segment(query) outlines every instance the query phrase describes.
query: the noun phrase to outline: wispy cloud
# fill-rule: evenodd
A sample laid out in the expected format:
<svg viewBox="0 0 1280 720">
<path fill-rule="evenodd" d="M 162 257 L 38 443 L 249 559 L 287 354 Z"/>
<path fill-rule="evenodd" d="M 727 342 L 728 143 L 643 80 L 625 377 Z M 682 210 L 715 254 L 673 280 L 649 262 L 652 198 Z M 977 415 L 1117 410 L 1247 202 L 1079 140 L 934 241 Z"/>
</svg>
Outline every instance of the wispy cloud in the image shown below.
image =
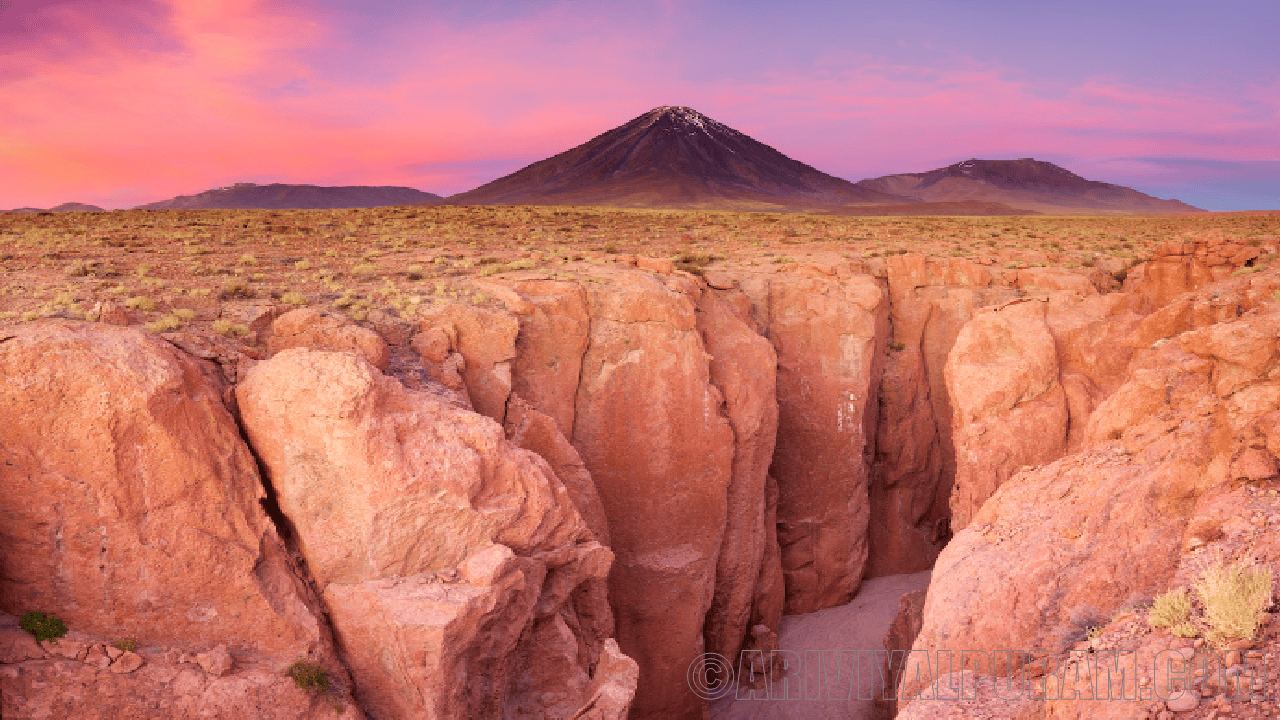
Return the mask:
<svg viewBox="0 0 1280 720">
<path fill-rule="evenodd" d="M 10 102 L 0 103 L 0 206 L 47 205 L 74 198 L 117 207 L 245 180 L 320 183 L 405 184 L 444 194 L 461 191 L 582 142 L 659 104 L 690 104 L 812 165 L 851 179 L 887 173 L 925 170 L 969 156 L 1035 156 L 1062 162 L 1078 173 L 1107 180 L 1211 178 L 1205 166 L 1156 164 L 1141 158 L 1202 158 L 1227 162 L 1280 159 L 1280 76 L 1195 86 L 1110 75 L 1047 79 L 1004 63 L 931 47 L 895 57 L 840 49 L 815 51 L 807 61 L 734 73 L 710 72 L 698 62 L 714 55 L 722 68 L 753 50 L 715 38 L 696 46 L 682 28 L 698 3 L 693 0 L 654 3 L 518 2 L 506 15 L 472 4 L 408 6 L 371 0 L 356 9 L 332 2 L 243 0 L 19 0 L 0 17 L 0 81 Z"/>
</svg>

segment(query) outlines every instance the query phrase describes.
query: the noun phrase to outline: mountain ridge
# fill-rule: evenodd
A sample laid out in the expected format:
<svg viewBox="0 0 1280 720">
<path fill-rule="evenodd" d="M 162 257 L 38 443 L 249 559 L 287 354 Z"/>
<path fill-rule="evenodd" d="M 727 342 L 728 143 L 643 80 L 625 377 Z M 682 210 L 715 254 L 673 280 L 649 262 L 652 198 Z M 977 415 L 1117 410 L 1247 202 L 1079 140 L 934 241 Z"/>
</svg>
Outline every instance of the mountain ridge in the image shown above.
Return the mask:
<svg viewBox="0 0 1280 720">
<path fill-rule="evenodd" d="M 982 201 L 1003 203 L 1018 208 L 1043 212 L 1179 213 L 1204 211 L 1177 200 L 1164 200 L 1121 185 L 1086 179 L 1050 162 L 1026 158 L 1014 160 L 982 160 L 973 158 L 927 172 L 895 174 L 862 180 L 857 185 L 870 189 L 902 195 L 924 202 Z"/>
<path fill-rule="evenodd" d="M 403 186 L 319 186 L 307 184 L 273 184 L 237 183 L 232 185 L 213 189 L 192 195 L 182 195 L 166 200 L 136 206 L 135 209 L 328 209 L 409 205 L 437 204 L 442 198 L 438 195 Z"/>
</svg>

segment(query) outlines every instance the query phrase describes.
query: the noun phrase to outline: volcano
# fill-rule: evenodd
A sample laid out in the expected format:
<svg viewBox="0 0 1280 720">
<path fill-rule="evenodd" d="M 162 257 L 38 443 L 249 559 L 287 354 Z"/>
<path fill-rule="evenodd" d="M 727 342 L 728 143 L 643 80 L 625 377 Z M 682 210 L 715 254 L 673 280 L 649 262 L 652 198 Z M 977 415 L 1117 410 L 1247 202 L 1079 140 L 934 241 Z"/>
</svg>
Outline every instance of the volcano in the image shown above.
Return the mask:
<svg viewBox="0 0 1280 720">
<path fill-rule="evenodd" d="M 650 111 L 579 146 L 464 193 L 446 198 L 448 204 L 469 205 L 512 204 L 698 208 L 750 210 L 787 209 L 824 209 L 853 205 L 914 203 L 911 199 L 864 187 L 824 173 L 688 107 L 664 106 Z"/>
<path fill-rule="evenodd" d="M 143 205 L 135 209 L 316 209 L 361 208 L 408 205 L 438 204 L 440 196 L 408 187 L 386 186 L 343 186 L 331 187 L 300 184 L 271 184 L 237 183 L 229 186 Z"/>
<path fill-rule="evenodd" d="M 857 185 L 866 189 L 909 197 L 922 202 L 995 202 L 1025 210 L 1047 213 L 1081 213 L 1150 214 L 1196 212 L 1202 210 L 1177 200 L 1164 200 L 1127 187 L 1086 179 L 1052 163 L 1024 158 L 1015 160 L 988 160 L 972 159 L 927 172 L 891 175 L 860 181 Z"/>
</svg>

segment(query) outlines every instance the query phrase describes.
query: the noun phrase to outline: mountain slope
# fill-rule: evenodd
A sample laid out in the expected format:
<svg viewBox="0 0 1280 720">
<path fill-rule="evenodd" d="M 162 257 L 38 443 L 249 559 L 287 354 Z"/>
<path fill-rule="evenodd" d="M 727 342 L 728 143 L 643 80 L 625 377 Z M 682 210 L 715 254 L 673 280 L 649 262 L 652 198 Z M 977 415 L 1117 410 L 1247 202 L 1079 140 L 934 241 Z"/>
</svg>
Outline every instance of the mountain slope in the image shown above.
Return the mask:
<svg viewBox="0 0 1280 720">
<path fill-rule="evenodd" d="M 87 204 L 75 202 L 69 202 L 47 209 L 25 207 L 1 212 L 8 212 L 24 214 L 43 212 L 106 212 L 103 208 Z"/>
<path fill-rule="evenodd" d="M 440 196 L 406 187 L 384 186 L 355 186 L 325 187 L 310 185 L 236 183 L 232 186 L 213 189 L 194 195 L 180 196 L 167 200 L 141 205 L 136 209 L 316 209 L 374 207 L 421 204 L 436 204 L 441 200 Z"/>
<path fill-rule="evenodd" d="M 871 190 L 902 195 L 924 202 L 955 202 L 972 201 L 997 202 L 1023 209 L 1044 212 L 1161 213 L 1197 212 L 1199 209 L 1176 200 L 1163 200 L 1123 186 L 1088 180 L 1049 162 L 1025 158 L 1016 160 L 968 160 L 928 172 L 891 175 L 860 181 L 857 185 Z"/>
<path fill-rule="evenodd" d="M 710 207 L 731 209 L 812 208 L 870 203 L 899 204 L 913 201 L 827 175 L 692 109 L 667 106 L 654 109 L 583 144 L 470 191 L 447 198 L 449 204 L 526 204 L 605 205 L 629 207 Z"/>
</svg>

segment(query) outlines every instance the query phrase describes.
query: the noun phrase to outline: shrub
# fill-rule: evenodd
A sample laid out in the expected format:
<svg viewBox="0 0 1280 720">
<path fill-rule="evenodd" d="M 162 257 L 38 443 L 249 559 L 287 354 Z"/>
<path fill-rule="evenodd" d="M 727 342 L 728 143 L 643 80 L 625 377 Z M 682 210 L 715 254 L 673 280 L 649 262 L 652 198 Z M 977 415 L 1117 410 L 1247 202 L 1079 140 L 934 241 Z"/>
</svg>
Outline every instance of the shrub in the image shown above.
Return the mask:
<svg viewBox="0 0 1280 720">
<path fill-rule="evenodd" d="M 149 312 L 154 311 L 155 307 L 155 302 L 150 298 L 143 296 L 136 296 L 128 298 L 124 301 L 124 305 L 129 308 Z"/>
<path fill-rule="evenodd" d="M 248 334 L 249 330 L 247 326 L 240 324 L 236 324 L 224 319 L 217 319 L 212 324 L 213 331 L 221 335 L 228 336 L 232 335 L 243 336 Z"/>
<path fill-rule="evenodd" d="M 284 304 L 301 306 L 307 304 L 307 298 L 303 293 L 296 291 L 290 291 L 283 294 L 280 299 Z"/>
<path fill-rule="evenodd" d="M 1215 563 L 1206 568 L 1201 577 L 1195 584 L 1195 589 L 1203 607 L 1205 622 L 1209 625 L 1211 637 L 1215 640 L 1239 639 L 1253 640 L 1258 628 L 1261 614 L 1271 602 L 1273 577 L 1270 568 L 1237 562 L 1229 564 Z"/>
<path fill-rule="evenodd" d="M 1155 599 L 1148 613 L 1148 622 L 1155 627 L 1174 628 L 1188 621 L 1192 610 L 1192 600 L 1185 588 L 1176 588 L 1160 595 Z"/>
<path fill-rule="evenodd" d="M 145 326 L 150 332 L 158 333 L 176 330 L 182 327 L 183 323 L 182 319 L 175 315 L 169 314 L 146 324 Z"/>
<path fill-rule="evenodd" d="M 124 652 L 136 652 L 138 644 L 136 638 L 121 638 L 113 641 L 112 646 Z"/>
<path fill-rule="evenodd" d="M 24 614 L 21 618 L 19 624 L 20 628 L 32 634 L 37 642 L 54 641 L 63 636 L 69 631 L 62 620 L 45 614 L 41 612 L 32 611 Z"/>
<path fill-rule="evenodd" d="M 254 297 L 254 292 L 244 280 L 238 278 L 234 278 L 225 282 L 219 293 L 220 299 L 231 299 L 238 298 L 249 299 Z"/>
<path fill-rule="evenodd" d="M 303 660 L 298 660 L 286 669 L 286 675 L 293 679 L 296 685 L 301 689 L 313 695 L 329 692 L 333 686 L 326 670 L 319 664 Z"/>
</svg>

